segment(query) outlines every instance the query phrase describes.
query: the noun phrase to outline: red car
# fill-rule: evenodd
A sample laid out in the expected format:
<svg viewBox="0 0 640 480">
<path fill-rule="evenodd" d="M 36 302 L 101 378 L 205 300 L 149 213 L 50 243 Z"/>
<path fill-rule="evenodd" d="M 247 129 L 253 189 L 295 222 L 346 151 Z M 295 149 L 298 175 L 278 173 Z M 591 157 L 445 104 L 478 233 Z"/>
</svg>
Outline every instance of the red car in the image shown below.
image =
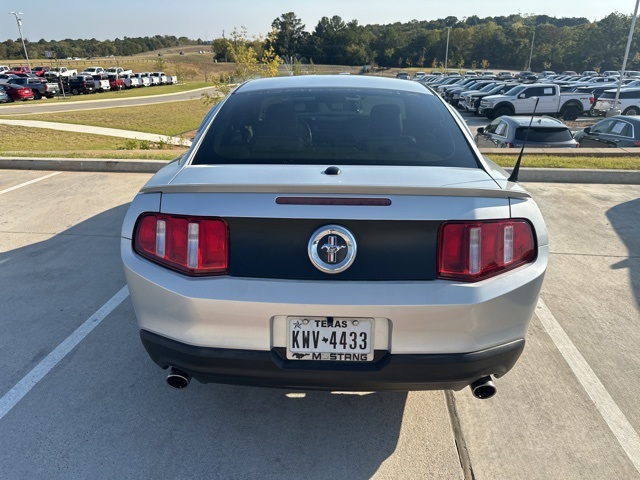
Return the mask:
<svg viewBox="0 0 640 480">
<path fill-rule="evenodd" d="M 50 67 L 46 66 L 37 66 L 32 69 L 32 73 L 33 73 L 39 77 L 44 77 L 44 76 L 50 69 Z"/>
<path fill-rule="evenodd" d="M 21 66 L 17 66 L 12 68 L 6 73 L 11 73 L 15 74 L 20 73 L 31 73 L 31 71 L 29 67 Z"/>
<path fill-rule="evenodd" d="M 10 84 L 4 83 L 3 86 L 5 91 L 9 96 L 11 100 L 9 101 L 24 100 L 22 101 L 30 100 L 34 100 L 34 94 L 32 88 L 24 87 L 20 85 Z"/>
</svg>

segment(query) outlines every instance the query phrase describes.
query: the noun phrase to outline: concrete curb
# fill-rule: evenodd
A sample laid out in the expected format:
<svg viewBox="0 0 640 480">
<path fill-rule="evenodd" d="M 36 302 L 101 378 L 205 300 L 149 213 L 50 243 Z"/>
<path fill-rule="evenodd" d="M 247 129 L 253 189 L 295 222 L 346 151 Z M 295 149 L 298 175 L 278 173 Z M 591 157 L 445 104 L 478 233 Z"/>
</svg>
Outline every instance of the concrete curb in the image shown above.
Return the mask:
<svg viewBox="0 0 640 480">
<path fill-rule="evenodd" d="M 0 157 L 0 169 L 29 170 L 42 170 L 95 172 L 147 173 L 151 174 L 155 173 L 168 163 L 168 161 L 156 160 L 99 159 L 37 158 Z M 569 169 L 525 168 L 520 168 L 520 182 L 570 183 L 621 184 L 640 185 L 640 170 L 603 170 Z"/>
</svg>

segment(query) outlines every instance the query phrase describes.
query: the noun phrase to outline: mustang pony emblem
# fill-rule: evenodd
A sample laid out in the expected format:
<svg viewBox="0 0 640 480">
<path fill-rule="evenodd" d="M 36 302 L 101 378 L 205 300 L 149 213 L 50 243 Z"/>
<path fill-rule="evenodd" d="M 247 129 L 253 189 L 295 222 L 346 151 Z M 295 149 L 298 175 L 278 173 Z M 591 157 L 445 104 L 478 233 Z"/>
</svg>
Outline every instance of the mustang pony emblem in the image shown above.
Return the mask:
<svg viewBox="0 0 640 480">
<path fill-rule="evenodd" d="M 329 243 L 323 245 L 320 249 L 326 250 L 328 254 L 328 259 L 327 259 L 329 263 L 336 263 L 336 253 L 342 249 L 347 248 L 346 245 L 337 245 L 337 237 L 332 234 L 329 238 Z"/>
</svg>

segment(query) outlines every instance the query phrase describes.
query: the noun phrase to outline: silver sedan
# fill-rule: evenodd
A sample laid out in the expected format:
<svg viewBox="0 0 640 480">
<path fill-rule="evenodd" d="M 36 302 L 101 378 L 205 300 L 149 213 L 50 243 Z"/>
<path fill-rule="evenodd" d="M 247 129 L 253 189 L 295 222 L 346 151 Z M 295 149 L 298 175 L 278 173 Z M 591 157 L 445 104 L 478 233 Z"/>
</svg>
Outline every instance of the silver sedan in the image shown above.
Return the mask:
<svg viewBox="0 0 640 480">
<path fill-rule="evenodd" d="M 520 356 L 547 265 L 548 241 L 545 224 L 533 199 L 500 168 L 481 156 L 461 118 L 432 91 L 419 83 L 387 78 L 337 75 L 263 79 L 246 82 L 225 98 L 206 117 L 189 152 L 157 173 L 133 200 L 122 227 L 121 254 L 143 344 L 153 361 L 169 372 L 167 383 L 180 389 L 193 377 L 199 381 L 275 387 L 358 391 L 389 390 L 461 389 L 470 384 L 478 398 L 488 398 L 496 392 L 492 378 L 507 374 Z"/>
</svg>

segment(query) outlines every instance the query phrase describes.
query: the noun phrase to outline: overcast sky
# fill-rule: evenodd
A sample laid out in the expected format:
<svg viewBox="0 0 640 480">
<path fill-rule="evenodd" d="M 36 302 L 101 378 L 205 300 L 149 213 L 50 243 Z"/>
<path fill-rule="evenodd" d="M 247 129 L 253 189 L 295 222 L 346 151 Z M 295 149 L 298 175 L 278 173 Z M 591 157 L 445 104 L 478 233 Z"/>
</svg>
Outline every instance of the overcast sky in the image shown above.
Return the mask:
<svg viewBox="0 0 640 480">
<path fill-rule="evenodd" d="M 517 14 L 542 14 L 558 17 L 585 17 L 591 20 L 600 20 L 613 11 L 632 15 L 636 0 L 593 0 L 589 1 L 567 0 L 540 0 L 524 2 L 506 2 L 502 0 L 458 0 L 454 1 L 404 0 L 399 1 L 381 0 L 295 0 L 277 1 L 261 0 L 227 1 L 195 0 L 184 1 L 168 0 L 110 0 L 106 2 L 73 2 L 49 0 L 15 0 L 4 3 L 6 12 L 0 16 L 0 41 L 20 38 L 14 16 L 7 13 L 13 10 L 23 12 L 23 35 L 30 41 L 86 38 L 107 39 L 161 35 L 185 36 L 194 39 L 213 39 L 242 26 L 246 27 L 250 35 L 265 35 L 270 29 L 271 22 L 284 13 L 292 11 L 301 19 L 307 31 L 312 32 L 321 17 L 338 15 L 345 21 L 357 20 L 362 25 L 427 20 L 456 16 L 460 19 L 474 15 L 481 17 Z"/>
</svg>

